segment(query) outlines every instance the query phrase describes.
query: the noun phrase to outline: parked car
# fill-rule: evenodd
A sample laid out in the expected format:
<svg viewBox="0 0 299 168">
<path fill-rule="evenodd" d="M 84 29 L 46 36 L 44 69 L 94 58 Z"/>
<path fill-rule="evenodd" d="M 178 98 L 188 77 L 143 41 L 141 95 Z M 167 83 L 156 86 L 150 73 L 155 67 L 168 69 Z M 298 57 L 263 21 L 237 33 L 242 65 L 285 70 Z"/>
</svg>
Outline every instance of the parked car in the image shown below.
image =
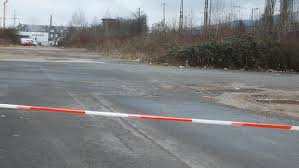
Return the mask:
<svg viewBox="0 0 299 168">
<path fill-rule="evenodd" d="M 33 39 L 29 36 L 25 35 L 21 35 L 21 39 L 20 37 L 21 41 L 21 44 L 27 46 L 38 46 L 39 45 L 37 41 Z"/>
<path fill-rule="evenodd" d="M 31 40 L 25 39 L 21 39 L 21 44 L 25 46 L 33 46 L 33 42 Z"/>
</svg>

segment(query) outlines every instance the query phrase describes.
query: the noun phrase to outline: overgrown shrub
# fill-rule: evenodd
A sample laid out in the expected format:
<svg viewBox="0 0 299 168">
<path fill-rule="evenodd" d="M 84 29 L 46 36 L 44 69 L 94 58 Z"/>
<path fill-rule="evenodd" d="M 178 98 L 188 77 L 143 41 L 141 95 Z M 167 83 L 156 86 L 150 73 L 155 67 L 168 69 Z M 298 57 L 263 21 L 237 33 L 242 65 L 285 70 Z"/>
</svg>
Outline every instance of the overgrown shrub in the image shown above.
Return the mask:
<svg viewBox="0 0 299 168">
<path fill-rule="evenodd" d="M 295 42 L 292 46 L 288 43 L 278 42 L 274 42 L 266 40 L 260 40 L 254 36 L 249 34 L 244 35 L 239 35 L 228 38 L 223 41 L 219 42 L 215 42 L 213 41 L 189 47 L 184 47 L 176 48 L 170 51 L 167 56 L 165 61 L 173 64 L 180 65 L 185 65 L 187 62 L 190 66 L 197 67 L 201 67 L 206 66 L 219 68 L 242 69 L 258 69 L 262 70 L 271 69 L 282 71 L 289 70 L 294 70 L 299 71 L 299 45 Z"/>
</svg>

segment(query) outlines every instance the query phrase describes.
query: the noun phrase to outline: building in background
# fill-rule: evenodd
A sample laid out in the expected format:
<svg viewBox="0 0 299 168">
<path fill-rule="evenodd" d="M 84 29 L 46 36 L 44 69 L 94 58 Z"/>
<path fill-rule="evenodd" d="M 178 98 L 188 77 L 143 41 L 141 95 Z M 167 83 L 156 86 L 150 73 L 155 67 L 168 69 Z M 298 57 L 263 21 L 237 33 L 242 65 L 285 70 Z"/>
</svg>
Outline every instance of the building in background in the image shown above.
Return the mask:
<svg viewBox="0 0 299 168">
<path fill-rule="evenodd" d="M 19 35 L 24 36 L 28 36 L 32 39 L 33 39 L 37 42 L 42 45 L 47 46 L 49 45 L 49 26 L 43 25 L 35 25 L 19 24 L 16 28 L 19 33 Z"/>
<path fill-rule="evenodd" d="M 61 26 L 57 26 L 39 25 L 33 25 L 23 24 L 19 24 L 16 28 L 19 33 L 19 35 L 23 35 L 28 36 L 33 39 L 37 41 L 39 43 L 44 46 L 52 46 L 56 45 L 57 40 L 63 38 L 64 34 L 64 33 L 67 29 L 67 27 Z"/>
<path fill-rule="evenodd" d="M 68 27 L 60 26 L 51 26 L 49 29 L 49 45 L 53 46 L 57 45 L 57 41 L 62 38 L 64 37 L 64 33 L 67 31 Z"/>
<path fill-rule="evenodd" d="M 120 20 L 118 19 L 107 18 L 103 18 L 102 21 L 103 26 L 104 30 L 105 36 L 110 36 L 117 31 L 119 31 L 120 27 Z"/>
<path fill-rule="evenodd" d="M 18 23 L 20 24 L 17 26 L 16 25 L 16 29 L 19 33 L 19 35 L 24 36 L 28 36 L 32 39 L 33 39 L 38 43 L 44 46 L 53 46 L 57 45 L 57 41 L 63 39 L 63 37 L 68 28 L 69 27 L 59 26 L 54 26 L 53 23 L 53 17 L 51 13 L 50 17 L 50 21 L 49 25 L 38 25 L 22 24 Z"/>
</svg>

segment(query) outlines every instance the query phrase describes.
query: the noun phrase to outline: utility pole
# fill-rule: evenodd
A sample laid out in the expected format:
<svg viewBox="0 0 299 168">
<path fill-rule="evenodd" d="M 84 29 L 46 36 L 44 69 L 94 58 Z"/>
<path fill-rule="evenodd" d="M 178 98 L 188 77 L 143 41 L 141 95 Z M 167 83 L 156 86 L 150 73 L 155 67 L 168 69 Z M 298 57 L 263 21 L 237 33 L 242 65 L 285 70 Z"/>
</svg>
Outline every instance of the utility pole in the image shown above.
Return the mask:
<svg viewBox="0 0 299 168">
<path fill-rule="evenodd" d="M 6 27 L 6 9 L 8 1 L 9 0 L 4 0 L 3 5 L 3 26 L 4 30 Z"/>
<path fill-rule="evenodd" d="M 179 31 L 182 31 L 183 30 L 184 18 L 184 2 L 185 1 L 181 0 L 180 10 L 180 14 L 179 27 Z"/>
<path fill-rule="evenodd" d="M 207 30 L 209 19 L 209 13 L 208 15 L 209 11 L 209 0 L 205 0 L 204 11 L 204 26 L 205 30 Z"/>
<path fill-rule="evenodd" d="M 242 16 L 241 18 L 241 8 L 243 8 L 239 5 L 234 5 L 236 6 L 232 6 L 237 9 L 238 13 L 238 17 L 236 17 L 237 20 L 241 20 Z"/>
<path fill-rule="evenodd" d="M 142 27 L 141 23 L 142 25 L 141 20 L 141 8 L 138 8 L 138 15 L 137 13 L 138 17 L 138 31 L 137 29 L 138 33 L 140 33 L 142 32 Z"/>
<path fill-rule="evenodd" d="M 50 18 L 50 28 L 52 28 L 53 24 L 53 15 L 51 13 Z"/>
<path fill-rule="evenodd" d="M 16 14 L 16 10 L 14 10 L 13 23 L 14 28 L 16 28 L 16 22 L 17 18 Z"/>
<path fill-rule="evenodd" d="M 52 32 L 53 21 L 53 17 L 51 13 L 50 18 L 50 23 L 49 28 L 48 39 L 49 41 L 53 41 L 54 35 L 56 33 Z"/>
<path fill-rule="evenodd" d="M 209 17 L 209 27 L 211 25 L 211 21 L 212 11 L 212 0 L 210 0 L 209 14 L 208 19 Z"/>
<path fill-rule="evenodd" d="M 163 9 L 163 20 L 162 23 L 164 27 L 166 23 L 166 3 L 164 2 L 162 3 Z"/>
</svg>

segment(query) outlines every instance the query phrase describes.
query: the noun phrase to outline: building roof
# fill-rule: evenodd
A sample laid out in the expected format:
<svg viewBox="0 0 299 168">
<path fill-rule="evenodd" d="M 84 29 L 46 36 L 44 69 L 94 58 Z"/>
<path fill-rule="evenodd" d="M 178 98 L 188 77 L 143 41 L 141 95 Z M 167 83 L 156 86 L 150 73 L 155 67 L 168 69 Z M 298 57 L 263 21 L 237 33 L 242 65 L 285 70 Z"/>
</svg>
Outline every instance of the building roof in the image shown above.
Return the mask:
<svg viewBox="0 0 299 168">
<path fill-rule="evenodd" d="M 24 24 L 20 24 L 17 26 L 17 30 L 23 32 L 49 32 L 49 26 L 45 25 L 32 25 Z"/>
<path fill-rule="evenodd" d="M 107 20 L 114 21 L 119 19 L 107 18 L 103 18 L 100 20 Z"/>
<path fill-rule="evenodd" d="M 18 31 L 23 32 L 43 32 L 47 33 L 50 32 L 57 33 L 61 34 L 68 29 L 68 27 L 60 26 L 51 26 L 51 29 L 50 26 L 46 25 L 35 25 L 23 24 L 19 24 L 16 28 Z"/>
<path fill-rule="evenodd" d="M 59 26 L 53 26 L 49 29 L 51 30 L 50 33 L 52 30 L 57 33 L 61 33 L 65 32 L 68 28 L 69 27 Z"/>
</svg>

